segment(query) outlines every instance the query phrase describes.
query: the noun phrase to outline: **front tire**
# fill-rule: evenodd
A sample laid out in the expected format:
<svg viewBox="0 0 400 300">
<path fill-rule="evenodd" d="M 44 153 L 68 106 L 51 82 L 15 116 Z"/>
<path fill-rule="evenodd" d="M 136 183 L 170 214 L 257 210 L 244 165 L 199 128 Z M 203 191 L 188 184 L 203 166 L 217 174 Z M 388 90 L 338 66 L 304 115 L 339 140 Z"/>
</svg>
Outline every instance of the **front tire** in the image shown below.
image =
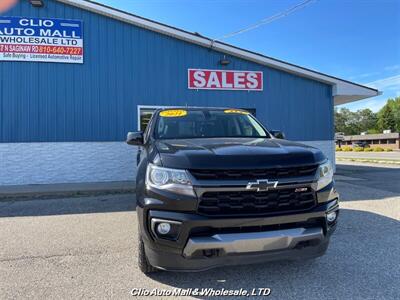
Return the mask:
<svg viewBox="0 0 400 300">
<path fill-rule="evenodd" d="M 139 236 L 138 247 L 138 265 L 140 270 L 145 274 L 150 274 L 158 271 L 158 269 L 154 268 L 148 261 L 145 253 L 145 249 L 143 241 Z"/>
</svg>

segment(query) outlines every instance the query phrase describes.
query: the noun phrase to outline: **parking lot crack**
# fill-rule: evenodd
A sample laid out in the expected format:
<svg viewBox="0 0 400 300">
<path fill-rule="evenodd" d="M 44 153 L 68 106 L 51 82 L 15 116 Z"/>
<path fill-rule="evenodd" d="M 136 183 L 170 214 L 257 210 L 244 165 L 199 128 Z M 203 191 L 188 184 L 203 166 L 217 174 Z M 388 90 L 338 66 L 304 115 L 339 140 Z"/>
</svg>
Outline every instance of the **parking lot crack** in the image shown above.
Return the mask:
<svg viewBox="0 0 400 300">
<path fill-rule="evenodd" d="M 66 257 L 76 257 L 86 255 L 95 256 L 100 255 L 105 253 L 107 252 L 100 252 L 102 251 L 97 252 L 93 251 L 95 252 L 75 253 L 58 254 L 48 255 L 40 255 L 24 256 L 1 259 L 0 258 L 0 263 L 7 262 L 17 261 L 28 260 L 43 259 L 43 260 L 55 258 Z"/>
</svg>

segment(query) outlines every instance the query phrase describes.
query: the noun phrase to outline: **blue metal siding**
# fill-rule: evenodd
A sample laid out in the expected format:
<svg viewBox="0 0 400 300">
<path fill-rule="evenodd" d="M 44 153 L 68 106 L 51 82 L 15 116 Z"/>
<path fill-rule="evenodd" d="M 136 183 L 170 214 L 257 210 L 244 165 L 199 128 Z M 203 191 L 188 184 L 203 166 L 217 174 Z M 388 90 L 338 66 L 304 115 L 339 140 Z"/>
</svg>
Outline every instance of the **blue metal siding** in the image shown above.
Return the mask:
<svg viewBox="0 0 400 300">
<path fill-rule="evenodd" d="M 192 90 L 187 89 L 187 68 L 223 69 L 218 63 L 223 55 L 215 51 L 140 28 L 112 19 L 54 1 L 47 0 L 45 8 L 35 9 L 25 0 L 4 15 L 77 19 L 84 21 L 84 64 L 43 63 L 31 62 L 0 62 L 0 142 L 93 141 L 113 141 L 124 140 L 126 132 L 137 129 L 137 105 L 167 105 L 221 106 L 255 108 L 259 119 L 270 129 L 283 129 L 290 140 L 333 140 L 333 102 L 331 86 L 234 57 L 229 57 L 231 63 L 227 69 L 264 71 L 264 92 Z"/>
</svg>

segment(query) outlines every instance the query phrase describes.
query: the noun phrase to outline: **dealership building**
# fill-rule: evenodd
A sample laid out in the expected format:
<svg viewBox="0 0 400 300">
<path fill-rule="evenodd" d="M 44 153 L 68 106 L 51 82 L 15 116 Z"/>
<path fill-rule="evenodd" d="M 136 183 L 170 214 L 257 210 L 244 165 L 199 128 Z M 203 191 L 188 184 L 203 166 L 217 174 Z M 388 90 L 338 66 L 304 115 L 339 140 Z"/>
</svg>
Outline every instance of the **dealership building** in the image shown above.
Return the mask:
<svg viewBox="0 0 400 300">
<path fill-rule="evenodd" d="M 388 133 L 372 134 L 365 134 L 355 135 L 343 136 L 343 139 L 341 141 L 341 145 L 353 145 L 360 142 L 365 144 L 372 148 L 379 148 L 396 150 L 400 150 L 400 132 L 386 132 Z M 338 140 L 335 144 L 339 144 Z"/>
<path fill-rule="evenodd" d="M 66 0 L 20 0 L 18 4 L 0 16 L 0 185 L 14 185 L 134 180 L 137 148 L 124 144 L 126 132 L 144 129 L 154 109 L 161 107 L 182 106 L 212 106 L 248 109 L 268 128 L 283 130 L 287 139 L 299 141 L 319 148 L 334 162 L 334 106 L 378 95 L 377 90 L 217 41 L 90 1 Z"/>
</svg>

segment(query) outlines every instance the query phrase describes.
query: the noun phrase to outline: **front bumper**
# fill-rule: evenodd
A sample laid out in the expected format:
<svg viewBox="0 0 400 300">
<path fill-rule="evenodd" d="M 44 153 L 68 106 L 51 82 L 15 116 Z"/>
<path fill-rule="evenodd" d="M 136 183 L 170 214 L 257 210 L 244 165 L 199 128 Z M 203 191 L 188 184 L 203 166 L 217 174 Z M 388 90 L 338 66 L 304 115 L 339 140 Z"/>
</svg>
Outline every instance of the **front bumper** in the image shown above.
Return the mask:
<svg viewBox="0 0 400 300">
<path fill-rule="evenodd" d="M 313 210 L 303 213 L 276 216 L 245 218 L 212 218 L 191 213 L 154 210 L 149 210 L 141 207 L 137 207 L 139 222 L 143 225 L 142 238 L 144 240 L 146 255 L 151 265 L 159 269 L 175 271 L 200 271 L 220 266 L 257 263 L 276 260 L 290 260 L 314 258 L 324 254 L 328 246 L 330 236 L 336 228 L 336 221 L 332 224 L 328 224 L 326 217 L 327 212 L 338 211 L 338 201 L 335 200 L 317 205 Z M 178 221 L 181 225 L 178 237 L 173 240 L 168 240 L 158 237 L 148 225 L 152 218 Z"/>
<path fill-rule="evenodd" d="M 256 232 L 238 233 L 216 234 L 212 236 L 198 237 L 193 237 L 189 239 L 183 251 L 183 256 L 186 258 L 192 258 L 196 257 L 196 254 L 206 250 L 210 253 L 218 251 L 223 255 L 231 255 L 269 251 L 274 251 L 286 249 L 292 249 L 308 243 L 320 244 L 324 239 L 323 230 L 319 227 L 315 227 L 313 228 L 296 228 L 270 231 Z"/>
<path fill-rule="evenodd" d="M 312 246 L 301 249 L 283 249 L 276 251 L 267 251 L 251 253 L 247 253 L 238 255 L 228 255 L 216 257 L 194 258 L 186 258 L 182 255 L 146 248 L 146 255 L 151 265 L 152 265 L 161 270 L 186 272 L 197 271 L 202 271 L 217 267 L 248 264 L 254 264 L 280 260 L 298 260 L 315 258 L 323 255 L 326 251 L 330 240 L 326 238 L 321 243 L 316 246 Z"/>
</svg>

